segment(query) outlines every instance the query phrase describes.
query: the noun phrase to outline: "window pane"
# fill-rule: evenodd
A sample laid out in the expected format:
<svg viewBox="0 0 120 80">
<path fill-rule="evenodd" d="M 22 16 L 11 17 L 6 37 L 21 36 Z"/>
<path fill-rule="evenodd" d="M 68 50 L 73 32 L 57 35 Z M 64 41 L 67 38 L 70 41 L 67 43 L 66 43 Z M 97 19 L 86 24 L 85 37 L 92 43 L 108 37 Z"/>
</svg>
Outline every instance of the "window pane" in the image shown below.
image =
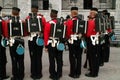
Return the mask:
<svg viewBox="0 0 120 80">
<path fill-rule="evenodd" d="M 47 10 L 48 10 L 49 6 L 49 0 L 31 0 L 32 4 L 31 2 L 31 5 L 37 5 L 39 8 L 39 10 L 44 10 L 42 9 Z"/>
<path fill-rule="evenodd" d="M 48 10 L 49 8 L 49 0 L 43 0 L 43 10 Z"/>
</svg>

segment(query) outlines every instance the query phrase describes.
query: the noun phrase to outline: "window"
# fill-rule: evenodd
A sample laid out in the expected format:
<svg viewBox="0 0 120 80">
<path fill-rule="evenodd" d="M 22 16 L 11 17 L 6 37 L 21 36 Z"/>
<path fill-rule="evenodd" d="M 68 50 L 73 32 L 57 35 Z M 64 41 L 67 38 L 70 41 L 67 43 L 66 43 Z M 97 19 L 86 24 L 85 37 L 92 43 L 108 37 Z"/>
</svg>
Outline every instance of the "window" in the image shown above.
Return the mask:
<svg viewBox="0 0 120 80">
<path fill-rule="evenodd" d="M 49 8 L 49 0 L 43 0 L 43 10 L 48 10 Z"/>
<path fill-rule="evenodd" d="M 48 10 L 49 8 L 49 0 L 31 0 L 31 5 L 37 5 L 39 8 L 39 10 Z"/>
<path fill-rule="evenodd" d="M 115 9 L 116 1 L 117 0 L 99 0 L 99 8 L 102 9 Z"/>
<path fill-rule="evenodd" d="M 110 8 L 115 9 L 116 5 L 116 0 L 112 0 L 111 4 L 112 2 L 112 7 Z"/>
<path fill-rule="evenodd" d="M 93 5 L 93 0 L 84 0 L 84 4 L 83 2 L 84 6 L 84 9 L 91 9 Z"/>
</svg>

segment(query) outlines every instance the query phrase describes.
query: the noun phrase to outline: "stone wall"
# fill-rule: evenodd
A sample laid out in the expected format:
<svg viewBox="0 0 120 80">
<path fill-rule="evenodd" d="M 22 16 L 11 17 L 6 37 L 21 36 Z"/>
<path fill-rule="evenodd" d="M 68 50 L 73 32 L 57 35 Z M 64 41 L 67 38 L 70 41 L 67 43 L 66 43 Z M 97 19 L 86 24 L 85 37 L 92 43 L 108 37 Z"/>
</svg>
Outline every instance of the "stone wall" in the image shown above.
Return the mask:
<svg viewBox="0 0 120 80">
<path fill-rule="evenodd" d="M 58 15 L 60 18 L 61 12 L 62 4 L 61 0 L 49 0 L 50 5 L 51 3 L 51 8 L 59 11 Z M 57 2 L 56 3 L 56 1 L 57 1 Z"/>
<path fill-rule="evenodd" d="M 56 0 L 49 0 L 50 4 L 52 4 L 52 8 L 57 9 L 59 12 L 58 16 L 59 14 L 59 18 L 61 16 L 66 17 L 66 15 L 70 14 L 70 10 L 69 9 L 67 10 L 61 10 L 63 4 L 65 7 L 69 7 L 67 5 L 70 3 L 70 2 L 70 0 L 61 0 L 57 0 L 57 2 L 56 4 Z M 31 0 L 17 0 L 17 4 L 18 6 L 21 10 L 20 15 L 23 20 L 26 16 L 27 16 L 30 11 L 31 13 Z M 83 0 L 77 0 L 79 1 L 75 4 L 79 6 L 80 10 L 79 8 L 79 11 L 81 15 L 82 13 L 85 17 L 85 19 L 86 19 L 89 12 L 89 10 L 85 10 L 80 8 L 83 8 Z M 50 20 L 49 13 L 50 15 L 50 10 L 39 10 L 39 12 L 43 14 L 47 19 L 48 20 Z M 93 0 L 93 3 L 94 7 L 99 7 L 99 1 L 97 0 Z M 3 10 L 3 13 L 7 14 L 11 14 L 11 10 Z M 114 10 L 110 10 L 112 14 L 113 16 L 115 11 Z M 5 0 L 9 2 L 7 3 L 11 3 L 13 1 L 9 0 Z M 3 0 L 0 0 L 0 6 L 2 2 L 2 1 Z M 68 4 L 65 4 L 65 2 L 66 1 L 67 2 L 69 2 Z M 110 0 L 106 0 L 108 1 Z M 64 1 L 63 3 L 62 1 L 63 1 Z"/>
<path fill-rule="evenodd" d="M 116 0 L 116 11 L 115 15 L 116 21 L 116 27 L 120 28 L 120 0 Z"/>
<path fill-rule="evenodd" d="M 28 14 L 29 13 L 31 12 L 31 0 L 18 0 L 18 6 L 21 10 L 20 14 L 21 18 L 25 18 Z"/>
<path fill-rule="evenodd" d="M 39 12 L 44 15 L 44 17 L 48 20 L 46 21 L 50 20 L 50 10 L 42 11 L 41 9 Z M 79 10 L 79 14 L 80 14 L 84 15 L 84 19 L 87 20 L 87 17 L 89 13 L 89 10 Z M 62 17 L 66 18 L 66 15 L 70 15 L 70 10 L 62 10 L 61 15 Z M 115 10 L 108 10 L 111 14 L 111 16 L 115 16 Z"/>
<path fill-rule="evenodd" d="M 70 6 L 76 6 L 80 8 L 81 9 L 83 9 L 83 0 L 77 0 L 77 3 L 71 2 L 69 1 L 71 0 L 62 0 L 62 9 L 64 10 L 68 10 L 72 7 Z"/>
</svg>

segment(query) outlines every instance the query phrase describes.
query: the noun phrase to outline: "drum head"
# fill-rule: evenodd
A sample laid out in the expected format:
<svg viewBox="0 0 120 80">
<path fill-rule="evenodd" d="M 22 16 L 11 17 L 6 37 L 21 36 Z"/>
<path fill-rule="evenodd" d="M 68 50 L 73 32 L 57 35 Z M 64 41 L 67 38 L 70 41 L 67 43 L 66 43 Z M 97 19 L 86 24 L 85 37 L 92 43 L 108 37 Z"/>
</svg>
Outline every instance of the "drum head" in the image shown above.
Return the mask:
<svg viewBox="0 0 120 80">
<path fill-rule="evenodd" d="M 65 49 L 65 45 L 63 43 L 59 43 L 57 46 L 57 48 L 59 51 L 63 51 Z"/>
<path fill-rule="evenodd" d="M 113 35 L 110 37 L 113 42 L 116 38 L 115 35 Z"/>
<path fill-rule="evenodd" d="M 43 46 L 44 44 L 44 40 L 41 38 L 37 38 L 36 43 L 38 46 Z"/>
<path fill-rule="evenodd" d="M 1 40 L 1 44 L 3 47 L 7 47 L 8 46 L 7 43 L 7 39 L 3 39 Z"/>
<path fill-rule="evenodd" d="M 16 50 L 17 54 L 19 55 L 23 55 L 25 51 L 24 47 L 20 44 L 20 46 L 19 44 Z"/>
</svg>

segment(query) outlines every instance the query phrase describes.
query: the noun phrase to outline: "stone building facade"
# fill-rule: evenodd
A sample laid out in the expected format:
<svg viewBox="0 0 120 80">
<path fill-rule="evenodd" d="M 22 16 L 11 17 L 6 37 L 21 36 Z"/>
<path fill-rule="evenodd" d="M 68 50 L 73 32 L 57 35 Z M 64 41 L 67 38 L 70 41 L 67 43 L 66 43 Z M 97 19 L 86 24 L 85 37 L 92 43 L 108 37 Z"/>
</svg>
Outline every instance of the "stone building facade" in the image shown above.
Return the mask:
<svg viewBox="0 0 120 80">
<path fill-rule="evenodd" d="M 48 16 L 51 8 L 57 9 L 59 12 L 59 17 L 61 16 L 65 17 L 68 14 L 70 14 L 70 10 L 68 10 L 72 7 L 70 6 L 75 6 L 79 7 L 79 11 L 81 15 L 82 14 L 86 17 L 88 14 L 89 8 L 92 7 L 96 7 L 100 9 L 100 10 L 105 9 L 109 9 L 109 10 L 113 16 L 114 14 L 115 16 L 115 9 L 116 11 L 115 6 L 116 0 L 0 0 L 0 6 L 4 7 L 3 12 L 1 13 L 6 14 L 10 14 L 11 10 L 12 7 L 15 6 L 20 8 L 21 10 L 21 17 L 24 18 L 27 16 L 30 11 L 31 5 L 34 4 L 38 5 L 39 7 L 39 12 L 43 14 L 49 21 L 50 17 Z M 44 2 L 48 2 L 48 4 L 44 5 L 43 6 Z M 43 8 L 46 7 L 48 7 L 48 9 L 46 8 L 44 11 Z"/>
</svg>

